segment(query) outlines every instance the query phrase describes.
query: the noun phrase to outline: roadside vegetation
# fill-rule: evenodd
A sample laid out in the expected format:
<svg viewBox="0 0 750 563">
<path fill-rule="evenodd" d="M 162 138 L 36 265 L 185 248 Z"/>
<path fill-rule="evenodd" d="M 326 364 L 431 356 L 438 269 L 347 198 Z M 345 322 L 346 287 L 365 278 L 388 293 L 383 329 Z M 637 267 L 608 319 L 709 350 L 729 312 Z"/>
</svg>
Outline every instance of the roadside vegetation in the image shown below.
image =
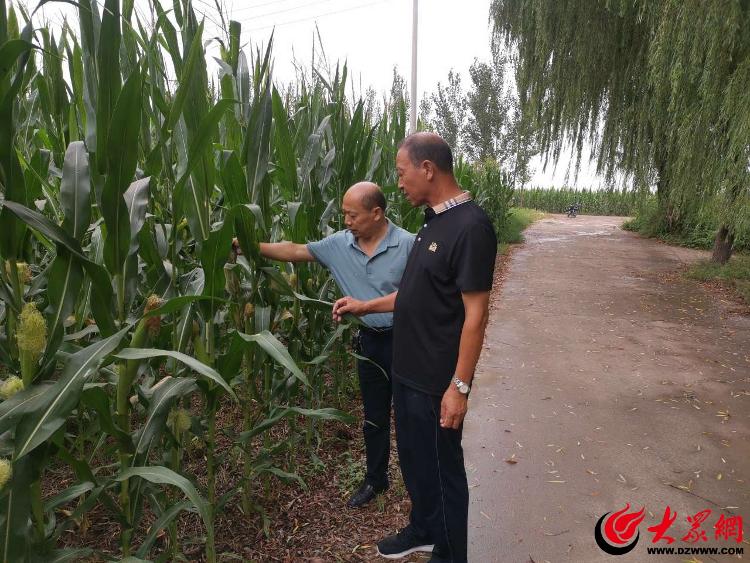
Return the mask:
<svg viewBox="0 0 750 563">
<path fill-rule="evenodd" d="M 720 265 L 710 261 L 702 261 L 690 267 L 686 274 L 689 278 L 704 282 L 714 282 L 733 290 L 743 301 L 748 306 L 750 306 L 750 255 L 744 254 L 735 254 L 726 264 Z"/>
<path fill-rule="evenodd" d="M 516 86 L 525 123 L 518 131 L 531 132 L 541 155 L 557 161 L 564 149 L 572 149 L 577 163 L 589 157 L 603 176 L 625 178 L 635 191 L 655 192 L 655 196 L 639 214 L 639 227 L 683 239 L 704 238 L 702 231 L 712 229 L 712 261 L 726 264 L 734 251 L 746 247 L 750 214 L 750 169 L 747 148 L 750 144 L 750 106 L 747 86 L 750 75 L 750 10 L 742 0 L 719 2 L 684 2 L 673 0 L 644 0 L 588 3 L 575 0 L 533 3 L 522 0 L 493 0 L 490 7 L 495 42 L 516 56 Z"/>
<path fill-rule="evenodd" d="M 506 252 L 510 244 L 515 244 L 523 242 L 523 231 L 530 225 L 544 216 L 544 212 L 535 209 L 523 208 L 511 208 L 506 220 L 497 233 L 502 254 Z"/>
</svg>

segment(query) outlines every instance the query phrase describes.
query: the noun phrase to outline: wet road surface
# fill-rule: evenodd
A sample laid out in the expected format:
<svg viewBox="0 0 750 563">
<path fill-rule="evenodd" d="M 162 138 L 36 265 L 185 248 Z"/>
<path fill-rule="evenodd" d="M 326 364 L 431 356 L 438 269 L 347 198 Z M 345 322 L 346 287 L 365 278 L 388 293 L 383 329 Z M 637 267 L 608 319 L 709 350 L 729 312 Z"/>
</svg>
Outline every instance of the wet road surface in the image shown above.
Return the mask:
<svg viewBox="0 0 750 563">
<path fill-rule="evenodd" d="M 470 561 L 480 563 L 639 561 L 737 561 L 737 555 L 647 555 L 646 547 L 657 545 L 647 527 L 660 523 L 667 505 L 678 515 L 668 534 L 676 539 L 672 547 L 743 547 L 750 554 L 750 350 L 750 318 L 732 313 L 732 305 L 674 272 L 682 266 L 707 254 L 641 238 L 620 228 L 623 218 L 548 216 L 526 230 L 526 244 L 513 253 L 503 287 L 493 309 L 471 397 L 464 434 L 464 444 L 471 499 L 469 533 Z M 632 513 L 646 507 L 638 544 L 627 556 L 608 556 L 594 543 L 594 525 L 603 514 L 623 509 L 629 502 Z M 745 517 L 745 543 L 715 538 L 714 526 L 721 515 Z M 702 526 L 709 541 L 694 544 L 681 541 L 691 529 L 686 517 L 708 509 L 712 511 Z"/>
</svg>

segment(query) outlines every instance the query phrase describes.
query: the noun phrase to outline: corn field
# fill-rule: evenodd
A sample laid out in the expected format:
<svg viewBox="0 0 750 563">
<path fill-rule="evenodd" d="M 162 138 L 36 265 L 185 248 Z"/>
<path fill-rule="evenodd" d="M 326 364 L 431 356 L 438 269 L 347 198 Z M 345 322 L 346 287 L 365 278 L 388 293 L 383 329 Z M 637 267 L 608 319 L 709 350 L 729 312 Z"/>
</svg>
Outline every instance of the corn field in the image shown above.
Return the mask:
<svg viewBox="0 0 750 563">
<path fill-rule="evenodd" d="M 169 11 L 152 2 L 152 21 L 142 21 L 131 1 L 107 0 L 102 9 L 90 0 L 78 0 L 76 30 L 67 22 L 56 31 L 32 26 L 33 15 L 0 2 L 0 183 L 2 187 L 0 295 L 0 513 L 2 561 L 68 561 L 91 557 L 93 550 L 60 542 L 97 508 L 117 524 L 122 557 L 172 559 L 181 553 L 175 520 L 183 510 L 199 514 L 204 528 L 205 560 L 215 562 L 214 518 L 229 503 L 240 503 L 246 513 L 258 508 L 246 485 L 268 476 L 295 481 L 294 467 L 276 465 L 268 430 L 283 422 L 291 428 L 288 440 L 313 449 L 322 420 L 348 420 L 348 415 L 329 406 L 335 391 L 352 373 L 345 345 L 352 324 L 333 325 L 329 306 L 337 291 L 327 272 L 317 265 L 273 265 L 260 258 L 258 241 L 312 241 L 342 227 L 336 207 L 346 187 L 364 178 L 379 183 L 389 195 L 391 218 L 412 231 L 420 217 L 397 194 L 394 162 L 396 143 L 404 137 L 407 118 L 404 99 L 389 102 L 378 119 L 364 100 L 346 99 L 347 67 L 279 89 L 272 78 L 272 48 L 244 50 L 240 45 L 241 24 L 231 21 L 220 41 L 219 76 L 208 76 L 204 29 L 188 0 L 176 0 Z M 231 456 L 217 453 L 217 411 L 234 402 L 242 412 L 242 425 L 229 435 Z M 204 447 L 205 479 L 198 480 L 184 472 L 183 453 L 196 438 Z M 243 475 L 229 492 L 216 493 L 216 469 L 225 463 L 240 463 Z M 51 470 L 63 467 L 74 476 L 73 483 L 51 496 L 42 492 Z M 232 238 L 237 237 L 244 253 L 233 253 Z M 166 533 L 167 540 L 157 550 L 155 539 Z"/>
<path fill-rule="evenodd" d="M 579 214 L 613 216 L 634 216 L 642 208 L 643 204 L 654 196 L 631 190 L 619 189 L 596 190 L 564 188 L 560 189 L 535 187 L 521 190 L 516 190 L 514 202 L 517 207 L 526 207 L 552 213 L 564 213 L 569 206 L 575 203 L 580 203 Z"/>
</svg>

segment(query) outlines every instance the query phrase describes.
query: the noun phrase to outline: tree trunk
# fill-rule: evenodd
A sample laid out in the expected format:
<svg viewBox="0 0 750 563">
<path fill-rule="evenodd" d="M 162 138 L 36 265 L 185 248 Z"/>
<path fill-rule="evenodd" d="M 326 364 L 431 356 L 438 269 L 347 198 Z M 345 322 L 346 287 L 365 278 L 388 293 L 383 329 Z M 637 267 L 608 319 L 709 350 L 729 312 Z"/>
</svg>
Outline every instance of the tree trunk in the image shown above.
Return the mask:
<svg viewBox="0 0 750 563">
<path fill-rule="evenodd" d="M 657 198 L 666 230 L 668 233 L 672 233 L 676 230 L 677 224 L 677 218 L 674 207 L 669 200 L 669 187 L 666 168 L 666 160 L 664 156 L 660 154 L 657 157 Z"/>
<path fill-rule="evenodd" d="M 732 256 L 733 249 L 734 235 L 726 225 L 722 225 L 717 232 L 713 248 L 712 261 L 719 264 L 726 264 Z"/>
</svg>

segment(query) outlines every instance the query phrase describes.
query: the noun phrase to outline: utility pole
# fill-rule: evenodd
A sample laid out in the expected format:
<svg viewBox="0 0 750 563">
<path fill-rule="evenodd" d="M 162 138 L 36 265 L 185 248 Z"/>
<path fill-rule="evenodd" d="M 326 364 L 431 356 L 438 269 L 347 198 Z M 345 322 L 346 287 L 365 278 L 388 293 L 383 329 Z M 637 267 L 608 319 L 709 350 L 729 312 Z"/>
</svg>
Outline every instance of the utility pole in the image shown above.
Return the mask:
<svg viewBox="0 0 750 563">
<path fill-rule="evenodd" d="M 417 129 L 417 45 L 418 23 L 418 0 L 413 0 L 413 20 L 412 43 L 412 61 L 411 84 L 411 97 L 410 101 L 411 105 L 410 118 L 410 133 L 415 133 Z"/>
</svg>

